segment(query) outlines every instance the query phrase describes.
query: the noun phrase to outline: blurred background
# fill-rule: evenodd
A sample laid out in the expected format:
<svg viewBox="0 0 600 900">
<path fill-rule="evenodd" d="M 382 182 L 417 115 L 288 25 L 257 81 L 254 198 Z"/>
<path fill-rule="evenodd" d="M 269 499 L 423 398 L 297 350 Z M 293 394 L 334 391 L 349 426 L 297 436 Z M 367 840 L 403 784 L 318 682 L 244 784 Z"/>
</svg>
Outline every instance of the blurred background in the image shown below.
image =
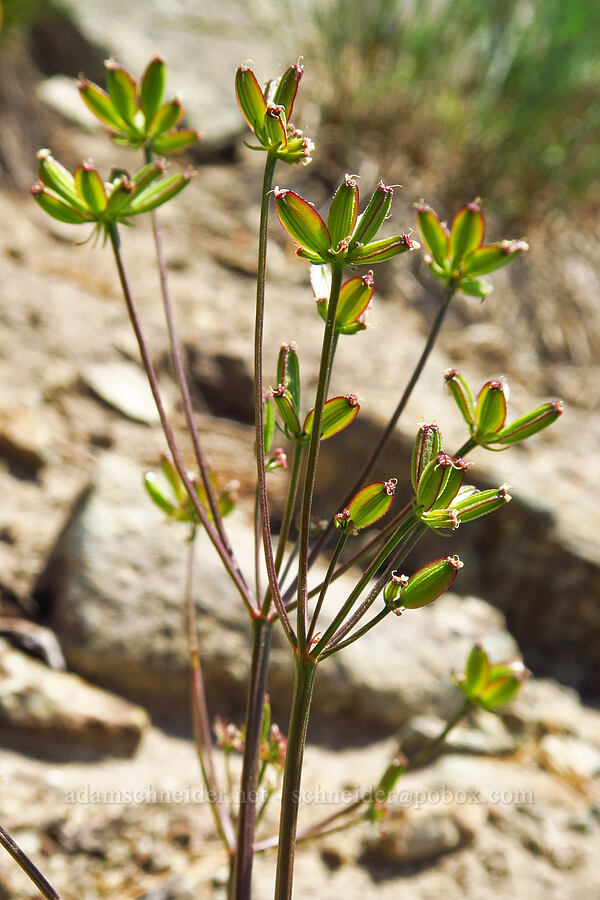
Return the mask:
<svg viewBox="0 0 600 900">
<path fill-rule="evenodd" d="M 565 400 L 566 413 L 553 428 L 505 454 L 475 450 L 473 478 L 480 487 L 509 481 L 515 497 L 508 511 L 461 530 L 452 544 L 428 539 L 414 564 L 454 551 L 465 560 L 456 592 L 391 632 L 321 673 L 307 784 L 375 779 L 403 729 L 414 739 L 420 717 L 448 716 L 456 697 L 448 675 L 476 639 L 503 657 L 520 652 L 537 677 L 506 717 L 473 721 L 451 753 L 426 777 L 464 791 L 482 784 L 535 790 L 535 816 L 512 803 L 472 819 L 443 809 L 444 822 L 417 820 L 433 851 L 421 856 L 402 829 L 386 843 L 366 834 L 307 852 L 299 872 L 307 896 L 476 897 L 478 885 L 497 898 L 570 896 L 598 885 L 600 727 L 597 707 L 600 660 L 600 501 L 596 474 L 600 433 L 600 4 L 578 0 L 144 0 L 0 0 L 0 383 L 0 601 L 0 780 L 4 818 L 55 877 L 64 898 L 143 897 L 149 900 L 223 897 L 220 855 L 204 806 L 117 802 L 126 788 L 182 788 L 197 779 L 188 728 L 187 655 L 181 606 L 183 535 L 153 516 L 141 487 L 142 472 L 155 466 L 164 444 L 144 384 L 108 251 L 77 244 L 88 236 L 45 217 L 29 198 L 37 149 L 47 146 L 69 168 L 90 157 L 101 171 L 142 164 L 109 140 L 77 96 L 79 74 L 104 85 L 104 60 L 111 55 L 138 77 L 155 53 L 167 61 L 169 95 L 181 93 L 188 123 L 203 134 L 194 153 L 169 163 L 194 167 L 193 184 L 161 213 L 169 272 L 198 420 L 219 485 L 238 480 L 239 505 L 230 525 L 242 559 L 252 558 L 253 442 L 251 394 L 253 305 L 261 153 L 251 153 L 232 87 L 236 66 L 249 62 L 263 83 L 300 59 L 306 68 L 293 119 L 317 145 L 309 168 L 280 166 L 275 179 L 325 208 L 345 172 L 358 175 L 363 202 L 379 180 L 396 185 L 391 230 L 415 228 L 413 203 L 423 198 L 448 222 L 463 203 L 481 197 L 489 240 L 527 238 L 531 252 L 491 277 L 495 290 L 485 302 L 456 296 L 441 338 L 378 472 L 403 478 L 417 422 L 436 419 L 451 448 L 464 442 L 463 426 L 443 388 L 443 369 L 455 365 L 476 391 L 489 377 L 507 377 L 514 417 L 556 396 Z M 333 392 L 357 391 L 362 410 L 354 426 L 322 448 L 317 506 L 328 516 L 398 398 L 438 307 L 440 293 L 417 252 L 379 268 L 369 331 L 340 342 Z M 247 636 L 219 567 L 201 542 L 200 633 L 212 703 L 239 721 L 245 693 Z M 280 341 L 296 339 L 309 390 L 323 330 L 302 263 L 275 221 L 271 226 L 265 377 L 270 384 Z M 163 391 L 176 425 L 184 423 L 164 333 L 149 228 L 140 224 L 123 235 L 125 251 Z M 271 687 L 276 716 L 286 725 L 289 664 L 284 643 L 274 645 Z M 1 859 L 0 900 L 35 897 L 9 861 Z M 270 896 L 271 859 L 258 861 L 257 897 Z M 277 475 L 270 486 L 277 526 L 285 484 Z M 89 800 L 90 789 L 119 791 L 114 802 Z M 88 800 L 64 801 L 69 792 L 84 790 Z"/>
</svg>

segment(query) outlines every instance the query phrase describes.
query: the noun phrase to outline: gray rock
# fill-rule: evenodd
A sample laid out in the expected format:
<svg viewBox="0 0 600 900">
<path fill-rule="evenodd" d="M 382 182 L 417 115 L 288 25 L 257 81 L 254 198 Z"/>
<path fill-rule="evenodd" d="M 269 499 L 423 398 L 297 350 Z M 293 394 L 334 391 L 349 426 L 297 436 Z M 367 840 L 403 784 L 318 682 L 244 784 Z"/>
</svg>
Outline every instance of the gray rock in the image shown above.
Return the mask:
<svg viewBox="0 0 600 900">
<path fill-rule="evenodd" d="M 548 734 L 541 739 L 539 750 L 540 765 L 567 781 L 582 785 L 600 774 L 600 752 L 598 748 L 576 738 Z"/>
<path fill-rule="evenodd" d="M 438 754 L 452 752 L 491 756 L 507 754 L 515 751 L 518 744 L 499 718 L 489 713 L 480 712 L 474 722 L 465 722 L 453 729 L 439 749 Z M 402 728 L 399 737 L 401 751 L 409 760 L 439 735 L 446 724 L 444 720 L 436 717 L 419 716 L 409 720 Z"/>
<path fill-rule="evenodd" d="M 458 849 L 472 842 L 474 838 L 474 832 L 463 827 L 460 820 L 449 811 L 437 812 L 429 810 L 401 817 L 390 825 L 376 838 L 367 843 L 366 854 L 382 862 L 403 865 L 431 862 L 440 856 Z"/>
<path fill-rule="evenodd" d="M 137 364 L 123 361 L 113 361 L 108 363 L 93 364 L 86 367 L 83 374 L 84 382 L 96 396 L 128 418 L 147 425 L 154 425 L 160 421 L 145 374 Z"/>
<path fill-rule="evenodd" d="M 35 592 L 43 607 L 51 607 L 50 621 L 59 636 L 69 666 L 89 679 L 147 703 L 187 712 L 188 664 L 183 597 L 187 528 L 166 522 L 142 491 L 142 469 L 107 454 L 100 460 L 93 491 L 81 500 L 59 538 Z M 450 679 L 450 670 L 461 666 L 472 643 L 481 639 L 496 660 L 516 654 L 516 645 L 503 626 L 502 615 L 481 601 L 448 595 L 425 609 L 390 617 L 364 638 L 323 663 L 317 677 L 315 712 L 327 719 L 341 714 L 350 717 L 357 729 L 369 724 L 392 730 L 414 714 L 432 712 L 447 717 L 461 701 Z M 211 698 L 239 703 L 245 699 L 249 653 L 248 618 L 217 557 L 203 535 L 198 545 L 198 629 L 201 653 Z M 287 713 L 290 681 L 290 652 L 281 631 L 276 629 L 271 656 L 270 689 L 277 714 Z M 233 545 L 245 570 L 253 555 L 253 534 L 236 513 L 227 523 Z M 335 581 L 327 601 L 324 619 L 339 607 L 355 582 L 350 574 Z"/>
<path fill-rule="evenodd" d="M 27 737 L 29 748 L 35 747 L 35 740 L 50 741 L 67 745 L 88 746 L 99 752 L 128 755 L 134 752 L 148 723 L 148 719 L 144 710 L 105 691 L 87 684 L 76 675 L 51 669 L 13 648 L 5 641 L 0 639 L 0 727 L 13 738 L 20 735 Z"/>
<path fill-rule="evenodd" d="M 44 412 L 39 404 L 19 403 L 18 404 L 4 405 L 0 408 L 0 455 L 19 476 L 35 477 L 48 460 L 51 442 L 49 430 L 45 421 Z"/>
</svg>

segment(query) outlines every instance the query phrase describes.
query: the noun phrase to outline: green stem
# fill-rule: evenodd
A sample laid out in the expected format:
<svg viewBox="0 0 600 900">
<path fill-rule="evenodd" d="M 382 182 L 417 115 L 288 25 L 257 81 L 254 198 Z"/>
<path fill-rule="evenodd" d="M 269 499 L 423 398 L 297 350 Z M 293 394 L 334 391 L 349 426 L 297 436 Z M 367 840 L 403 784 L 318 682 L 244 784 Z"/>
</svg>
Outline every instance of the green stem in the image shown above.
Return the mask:
<svg viewBox="0 0 600 900">
<path fill-rule="evenodd" d="M 294 691 L 290 716 L 283 784 L 279 834 L 275 900 L 291 900 L 297 823 L 300 800 L 300 790 L 303 759 L 309 715 L 316 671 L 316 663 L 313 658 L 297 655 L 296 660 Z"/>
<path fill-rule="evenodd" d="M 299 552 L 299 539 L 297 538 L 294 543 L 280 579 L 281 583 L 284 583 Z M 296 581 L 290 586 L 290 591 L 294 592 L 296 585 Z M 295 606 L 295 601 L 294 604 L 290 604 L 289 609 L 293 609 Z"/>
<path fill-rule="evenodd" d="M 18 845 L 7 831 L 0 826 L 0 843 L 7 851 L 22 869 L 44 897 L 48 900 L 61 900 L 60 896 L 31 860 Z"/>
<path fill-rule="evenodd" d="M 323 408 L 326 398 L 326 388 L 330 370 L 335 333 L 335 321 L 343 275 L 343 263 L 336 262 L 332 263 L 332 279 L 327 318 L 324 332 L 318 381 L 314 407 L 314 415 L 306 468 L 301 517 L 299 561 L 297 624 L 298 638 L 298 648 L 301 653 L 306 650 L 307 644 L 308 591 L 307 586 L 309 530 L 320 444 Z"/>
<path fill-rule="evenodd" d="M 165 438 L 173 459 L 174 464 L 190 498 L 200 522 L 206 531 L 223 564 L 251 615 L 255 615 L 256 603 L 241 574 L 219 534 L 208 517 L 204 508 L 191 481 L 177 445 L 165 411 L 156 376 L 142 329 L 137 310 L 130 287 L 120 249 L 120 238 L 116 223 L 111 223 L 109 230 L 109 235 L 121 285 L 130 320 L 138 345 L 142 361 L 157 410 Z"/>
<path fill-rule="evenodd" d="M 422 766 L 430 760 L 435 754 L 437 750 L 444 741 L 448 735 L 472 708 L 472 702 L 467 698 L 454 716 L 450 718 L 446 725 L 439 735 L 414 756 L 407 767 L 406 772 L 414 770 Z"/>
<path fill-rule="evenodd" d="M 237 832 L 237 847 L 231 896 L 233 900 L 250 900 L 254 836 L 256 820 L 256 806 L 258 783 L 258 774 L 267 670 L 272 628 L 272 622 L 262 617 L 256 617 L 253 621 L 253 631 L 252 654 L 246 713 L 244 748 L 240 792 L 239 814 Z"/>
<path fill-rule="evenodd" d="M 196 528 L 194 525 L 189 544 L 186 571 L 186 586 L 185 590 L 188 621 L 188 636 L 190 660 L 192 719 L 195 743 L 203 779 L 218 832 L 228 853 L 233 853 L 235 846 L 235 836 L 232 824 L 217 775 L 213 756 L 210 723 L 198 644 L 196 625 L 196 613 L 194 599 L 194 576 L 195 536 Z"/>
<path fill-rule="evenodd" d="M 467 455 L 473 448 L 477 446 L 477 442 L 473 438 L 469 438 L 460 448 L 455 454 L 455 458 L 459 457 L 463 457 Z"/>
<path fill-rule="evenodd" d="M 297 443 L 294 447 L 293 461 L 288 486 L 288 490 L 280 532 L 278 539 L 275 563 L 275 570 L 278 576 L 284 558 L 286 546 L 295 506 L 302 458 L 304 447 Z M 262 610 L 263 615 L 267 615 L 271 604 L 272 594 L 269 587 L 263 601 Z M 282 583 L 285 575 L 281 578 Z"/>
<path fill-rule="evenodd" d="M 267 238 L 269 199 L 277 158 L 276 153 L 268 153 L 265 165 L 262 190 L 259 238 L 254 344 L 254 395 L 255 417 L 255 439 L 260 519 L 265 560 L 271 594 L 285 633 L 294 650 L 296 646 L 296 638 L 280 592 L 274 558 L 266 482 L 264 436 L 263 385 L 263 345 L 266 269 Z"/>
<path fill-rule="evenodd" d="M 394 412 L 391 417 L 378 443 L 362 471 L 342 503 L 338 504 L 337 510 L 344 508 L 369 476 L 380 457 L 391 436 L 396 425 L 405 408 L 433 348 L 437 339 L 450 304 L 456 290 L 456 286 L 448 286 L 444 294 L 440 308 L 433 323 L 424 348 Z M 309 569 L 327 541 L 334 527 L 334 520 L 332 517 L 327 528 L 320 536 L 312 550 L 308 562 Z"/>
<path fill-rule="evenodd" d="M 319 660 L 323 660 L 353 643 L 369 631 L 391 612 L 391 608 L 385 607 L 376 614 L 373 618 L 347 639 L 336 643 L 330 647 L 330 649 L 320 654 Z"/>
<path fill-rule="evenodd" d="M 342 532 L 339 537 L 336 547 L 331 559 L 324 581 L 322 582 L 321 589 L 310 624 L 307 639 L 308 647 L 310 645 L 327 590 L 333 578 L 336 566 L 348 536 L 348 532 Z"/>
<path fill-rule="evenodd" d="M 358 598 L 375 573 L 415 524 L 412 514 L 390 538 L 371 563 L 326 631 L 311 652 L 316 657 L 327 645 L 330 640 L 344 622 Z"/>
<path fill-rule="evenodd" d="M 255 493 L 254 516 L 254 556 L 255 578 L 255 595 L 257 598 L 262 596 L 261 575 L 261 524 L 259 504 L 260 503 L 259 492 L 259 488 L 257 483 Z"/>
<path fill-rule="evenodd" d="M 265 800 L 263 802 L 257 814 L 256 821 L 257 826 L 264 816 L 268 805 L 275 792 L 275 789 L 267 788 Z M 256 843 L 254 846 L 254 852 L 256 852 Z"/>
</svg>

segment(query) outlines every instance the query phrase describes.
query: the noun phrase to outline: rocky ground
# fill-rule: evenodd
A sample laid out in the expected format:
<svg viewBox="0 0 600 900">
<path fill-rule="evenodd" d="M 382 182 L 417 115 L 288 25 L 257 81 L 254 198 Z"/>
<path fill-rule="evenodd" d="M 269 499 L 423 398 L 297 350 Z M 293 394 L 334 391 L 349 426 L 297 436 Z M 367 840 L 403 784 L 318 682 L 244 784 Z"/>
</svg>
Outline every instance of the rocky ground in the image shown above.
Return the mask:
<svg viewBox="0 0 600 900">
<path fill-rule="evenodd" d="M 187 725 L 187 668 L 181 604 L 184 533 L 162 521 L 143 494 L 141 475 L 156 464 L 164 443 L 146 389 L 108 250 L 76 243 L 84 236 L 44 217 L 23 191 L 1 192 L 0 406 L 0 587 L 3 617 L 0 621 L 0 807 L 3 823 L 46 872 L 64 898 L 223 898 L 224 864 L 206 806 L 198 802 L 199 777 Z M 565 396 L 568 411 L 554 429 L 507 454 L 473 453 L 479 483 L 511 482 L 515 499 L 505 513 L 468 530 L 455 545 L 466 563 L 454 594 L 355 645 L 322 668 L 306 770 L 306 823 L 328 813 L 342 790 L 355 791 L 376 779 L 399 743 L 407 752 L 456 708 L 457 696 L 448 676 L 478 639 L 499 659 L 521 650 L 534 672 L 579 687 L 592 704 L 600 666 L 600 516 L 591 462 L 598 439 L 598 226 L 572 236 L 558 219 L 534 235 L 529 259 L 494 276 L 495 292 L 485 305 L 459 298 L 381 469 L 383 474 L 405 476 L 405 458 L 418 420 L 436 418 L 452 448 L 465 438 L 442 384 L 443 369 L 456 364 L 475 385 L 502 373 L 511 381 L 515 416 L 549 396 Z M 363 825 L 304 848 L 298 857 L 297 896 L 453 897 L 569 898 L 598 893 L 600 714 L 582 704 L 577 693 L 542 677 L 531 681 L 503 717 L 480 714 L 457 733 L 442 758 L 406 779 L 382 830 Z M 203 441 L 220 483 L 239 480 L 240 505 L 231 520 L 232 537 L 242 560 L 251 559 L 252 443 L 250 381 L 259 159 L 244 150 L 227 160 L 235 127 L 211 121 L 211 155 L 198 164 L 194 183 L 162 214 L 169 270 Z M 333 391 L 359 393 L 362 411 L 355 425 L 327 447 L 321 468 L 319 501 L 326 513 L 394 403 L 435 307 L 435 293 L 416 255 L 391 264 L 378 283 L 371 330 L 341 343 Z M 213 708 L 239 717 L 245 690 L 247 629 L 225 577 L 203 542 L 199 541 L 199 632 Z M 279 342 L 294 339 L 310 386 L 322 328 L 307 283 L 307 272 L 274 223 L 270 248 L 266 372 L 271 380 Z M 165 340 L 148 226 L 140 225 L 124 235 L 125 254 L 169 409 L 179 427 L 182 416 Z M 91 126 L 73 122 L 72 106 L 52 81 L 40 89 L 63 113 L 46 111 L 45 141 L 67 165 L 92 156 L 101 169 L 134 163 Z M 285 645 L 281 640 L 274 647 L 270 687 L 277 718 L 285 725 L 290 667 Z M 11 859 L 0 855 L 0 899 L 23 900 L 37 896 Z M 424 183 L 403 179 L 392 220 L 404 229 L 412 223 L 411 201 L 421 195 Z M 319 177 L 290 169 L 277 177 L 320 202 L 328 193 Z M 274 858 L 266 852 L 256 862 L 256 898 L 270 897 Z M 233 70 L 238 59 L 205 46 L 213 64 Z M 125 61 L 140 68 L 137 54 L 156 52 L 154 33 Z M 278 474 L 271 484 L 276 511 L 284 482 Z M 428 543 L 426 557 L 448 551 L 439 540 Z M 274 803 L 263 828 L 271 834 L 277 818 Z M 365 162 L 363 180 L 367 187 L 377 180 Z M 89 28 L 99 27 L 89 4 Z"/>
</svg>

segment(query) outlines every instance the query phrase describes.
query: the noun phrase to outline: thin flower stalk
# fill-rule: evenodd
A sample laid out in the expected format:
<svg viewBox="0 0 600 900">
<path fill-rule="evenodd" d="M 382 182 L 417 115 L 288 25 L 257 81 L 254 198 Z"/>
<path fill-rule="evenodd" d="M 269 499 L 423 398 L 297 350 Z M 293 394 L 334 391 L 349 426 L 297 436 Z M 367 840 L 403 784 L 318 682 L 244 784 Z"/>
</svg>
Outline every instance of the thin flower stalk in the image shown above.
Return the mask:
<svg viewBox="0 0 600 900">
<path fill-rule="evenodd" d="M 256 602 L 237 567 L 232 561 L 226 547 L 208 517 L 198 497 L 184 464 L 165 411 L 157 380 L 130 287 L 120 248 L 120 239 L 116 223 L 110 223 L 109 236 L 128 313 L 134 332 L 164 434 L 176 468 L 185 486 L 200 521 L 208 535 L 248 610 L 252 615 L 256 607 Z"/>
<path fill-rule="evenodd" d="M 334 575 L 338 561 L 345 545 L 348 536 L 348 532 L 342 532 L 339 537 L 337 544 L 331 559 L 324 579 L 322 583 L 321 588 L 311 621 L 307 637 L 307 641 L 309 648 L 315 631 L 326 593 Z"/>
<path fill-rule="evenodd" d="M 61 900 L 60 896 L 35 865 L 6 830 L 0 826 L 0 843 L 12 857 L 42 894 L 48 900 Z"/>
<path fill-rule="evenodd" d="M 328 312 L 323 339 L 317 389 L 315 397 L 313 425 L 307 460 L 301 516 L 299 562 L 297 623 L 298 639 L 298 648 L 300 652 L 305 651 L 307 646 L 308 590 L 307 586 L 309 530 L 320 442 L 322 415 L 326 397 L 326 386 L 330 369 L 335 331 L 335 320 L 343 274 L 343 263 L 332 263 L 332 282 L 328 308 Z"/>
<path fill-rule="evenodd" d="M 257 614 L 253 620 L 252 647 L 246 713 L 244 747 L 240 788 L 239 816 L 237 826 L 237 849 L 233 864 L 230 896 L 231 900 L 250 900 L 253 857 L 254 836 L 256 823 L 256 803 L 264 705 L 268 664 L 272 630 L 272 621 Z"/>
<path fill-rule="evenodd" d="M 202 775 L 217 829 L 227 851 L 231 855 L 235 849 L 235 835 L 228 808 L 223 800 L 224 794 L 220 786 L 214 762 L 210 724 L 196 630 L 196 612 L 194 598 L 195 568 L 195 548 L 196 528 L 194 525 L 188 544 L 185 593 L 188 622 L 188 640 L 189 644 L 193 732 Z"/>
<path fill-rule="evenodd" d="M 289 478 L 287 496 L 279 535 L 275 560 L 275 569 L 278 576 L 284 559 L 286 547 L 295 507 L 302 459 L 304 448 L 301 444 L 295 444 L 292 465 Z M 271 604 L 272 595 L 269 587 L 263 602 L 262 610 L 264 615 L 268 614 Z M 286 578 L 288 566 L 282 575 L 281 582 Z M 293 562 L 293 557 L 290 553 L 289 565 Z"/>
<path fill-rule="evenodd" d="M 151 210 L 151 222 L 158 267 L 163 305 L 176 377 L 180 391 L 185 417 L 200 475 L 216 529 L 233 562 L 237 566 L 234 554 L 227 536 L 204 454 L 200 442 L 198 430 L 195 423 L 192 403 L 175 322 L 173 307 L 168 281 L 166 264 L 160 224 L 156 211 Z M 145 147 L 145 163 L 152 163 L 153 155 L 151 147 Z"/>
</svg>

